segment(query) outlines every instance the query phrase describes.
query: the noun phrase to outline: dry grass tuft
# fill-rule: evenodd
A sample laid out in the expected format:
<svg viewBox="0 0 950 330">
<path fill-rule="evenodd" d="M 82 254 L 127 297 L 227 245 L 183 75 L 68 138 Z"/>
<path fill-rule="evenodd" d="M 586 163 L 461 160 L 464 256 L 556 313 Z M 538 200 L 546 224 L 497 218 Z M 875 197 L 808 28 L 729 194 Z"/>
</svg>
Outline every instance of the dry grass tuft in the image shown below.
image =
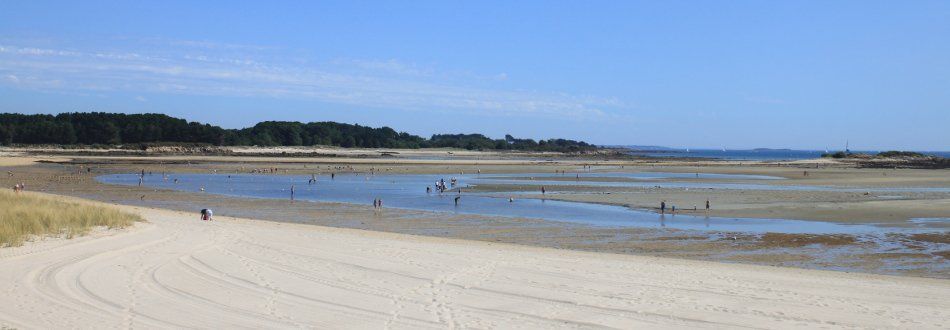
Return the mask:
<svg viewBox="0 0 950 330">
<path fill-rule="evenodd" d="M 110 228 L 123 228 L 143 219 L 138 215 L 124 212 L 109 207 L 61 201 L 54 198 L 27 193 L 16 194 L 10 191 L 0 191 L 0 247 L 19 246 L 28 238 L 34 235 L 39 236 L 64 236 L 68 238 L 85 235 L 94 227 L 103 226 Z"/>
</svg>

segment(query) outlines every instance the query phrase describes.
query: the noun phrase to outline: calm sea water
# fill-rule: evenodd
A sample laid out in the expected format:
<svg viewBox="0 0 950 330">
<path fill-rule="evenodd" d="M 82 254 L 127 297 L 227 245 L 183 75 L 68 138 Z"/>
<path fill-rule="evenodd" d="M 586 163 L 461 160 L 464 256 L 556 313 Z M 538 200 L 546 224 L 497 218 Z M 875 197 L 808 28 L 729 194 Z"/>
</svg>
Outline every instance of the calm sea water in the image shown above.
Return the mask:
<svg viewBox="0 0 950 330">
<path fill-rule="evenodd" d="M 459 187 L 486 181 L 497 182 L 506 180 L 497 176 L 484 180 L 475 175 L 377 175 L 373 176 L 352 174 L 338 175 L 334 179 L 324 176 L 317 177 L 317 184 L 307 184 L 309 176 L 230 174 L 173 174 L 166 180 L 158 175 L 145 176 L 143 184 L 156 188 L 196 192 L 203 188 L 206 193 L 242 197 L 278 199 L 290 199 L 290 186 L 295 186 L 296 200 L 341 202 L 370 205 L 375 198 L 383 199 L 385 207 L 453 213 L 540 219 L 598 226 L 687 229 L 694 230 L 759 233 L 766 232 L 799 233 L 878 233 L 888 231 L 907 231 L 913 229 L 899 229 L 865 225 L 849 225 L 825 222 L 770 219 L 744 219 L 678 215 L 674 216 L 610 205 L 521 198 L 512 192 L 517 199 L 512 202 L 505 198 L 494 197 L 505 193 L 480 194 L 462 193 L 459 203 L 455 205 L 456 192 L 426 193 L 426 188 L 441 179 L 457 178 Z M 134 173 L 98 176 L 99 181 L 109 184 L 137 185 L 140 177 Z"/>
<path fill-rule="evenodd" d="M 734 160 L 796 160 L 820 158 L 825 151 L 823 150 L 786 150 L 784 149 L 746 150 L 698 149 L 675 149 L 677 150 L 643 151 L 631 150 L 630 154 L 651 157 L 673 157 L 682 158 L 686 157 L 697 158 L 704 158 Z M 950 157 L 950 152 L 938 152 L 926 151 L 921 153 L 942 157 Z M 879 151 L 852 151 L 858 153 L 865 153 L 874 154 Z"/>
</svg>

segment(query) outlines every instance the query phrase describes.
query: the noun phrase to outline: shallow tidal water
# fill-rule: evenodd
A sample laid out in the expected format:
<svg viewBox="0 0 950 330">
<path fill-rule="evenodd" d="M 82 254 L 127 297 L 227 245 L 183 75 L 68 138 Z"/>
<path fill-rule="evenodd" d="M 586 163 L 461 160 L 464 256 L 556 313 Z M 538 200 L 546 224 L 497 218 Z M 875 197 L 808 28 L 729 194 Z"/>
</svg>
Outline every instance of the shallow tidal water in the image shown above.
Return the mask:
<svg viewBox="0 0 950 330">
<path fill-rule="evenodd" d="M 588 172 L 581 173 L 553 174 L 549 173 L 523 174 L 497 174 L 485 175 L 478 179 L 477 183 L 494 184 L 523 184 L 579 186 L 598 187 L 625 187 L 648 188 L 653 187 L 699 189 L 767 190 L 776 191 L 826 191 L 849 192 L 950 192 L 950 188 L 944 187 L 907 187 L 893 188 L 871 187 L 841 187 L 806 185 L 773 185 L 756 182 L 776 180 L 785 180 L 780 177 L 757 175 L 695 173 L 673 173 L 651 172 L 636 173 L 618 172 Z M 676 179 L 703 179 L 736 180 L 739 182 L 692 182 L 676 181 Z M 589 178 L 606 179 L 608 181 L 594 181 Z M 624 179 L 624 181 L 609 181 L 609 179 Z M 664 179 L 668 181 L 659 181 Z"/>
<path fill-rule="evenodd" d="M 463 192 L 460 196 L 455 189 L 478 183 L 502 183 L 517 184 L 526 182 L 511 175 L 480 175 L 350 174 L 338 174 L 332 179 L 327 175 L 316 176 L 316 183 L 308 184 L 311 176 L 254 174 L 171 174 L 164 178 L 160 175 L 145 175 L 141 184 L 154 188 L 196 192 L 204 188 L 205 193 L 242 197 L 278 199 L 290 200 L 291 185 L 295 187 L 295 200 L 337 202 L 371 205 L 375 198 L 382 199 L 384 207 L 441 212 L 452 214 L 472 214 L 521 218 L 531 218 L 596 226 L 617 227 L 657 228 L 741 233 L 852 234 L 914 233 L 932 230 L 922 226 L 914 228 L 900 228 L 855 224 L 843 224 L 817 221 L 708 217 L 684 215 L 660 215 L 653 212 L 619 206 L 538 199 L 518 198 L 519 194 L 513 193 L 514 201 L 496 197 L 505 193 L 480 194 Z M 670 173 L 597 173 L 603 177 L 617 176 L 646 179 L 690 177 L 694 174 Z M 105 184 L 138 185 L 140 176 L 136 174 L 113 174 L 96 177 Z M 426 192 L 426 186 L 432 187 L 443 178 L 448 186 L 451 178 L 457 178 L 457 184 L 444 193 Z M 708 178 L 776 180 L 776 177 L 754 177 L 701 174 Z M 564 183 L 560 181 L 551 181 L 551 185 Z M 521 178 L 534 175 L 517 174 Z M 547 181 L 530 181 L 539 184 Z M 585 182 L 595 185 L 602 182 Z M 454 202 L 459 195 L 459 204 Z"/>
</svg>

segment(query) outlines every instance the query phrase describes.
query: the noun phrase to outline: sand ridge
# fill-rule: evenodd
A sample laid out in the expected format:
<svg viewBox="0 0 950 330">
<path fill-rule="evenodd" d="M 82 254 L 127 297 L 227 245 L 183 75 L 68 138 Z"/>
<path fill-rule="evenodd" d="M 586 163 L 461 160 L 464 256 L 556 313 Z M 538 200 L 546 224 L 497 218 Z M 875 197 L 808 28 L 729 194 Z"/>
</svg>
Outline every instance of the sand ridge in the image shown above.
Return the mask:
<svg viewBox="0 0 950 330">
<path fill-rule="evenodd" d="M 38 243 L 45 247 L 0 256 L 0 325 L 19 328 L 144 328 L 329 327 L 346 323 L 349 328 L 564 327 L 736 328 L 749 326 L 775 328 L 853 327 L 945 328 L 950 322 L 950 280 L 845 273 L 583 252 L 220 217 L 216 222 L 199 222 L 197 214 L 121 205 L 126 210 L 139 212 L 149 221 L 134 228 L 102 237 Z"/>
</svg>

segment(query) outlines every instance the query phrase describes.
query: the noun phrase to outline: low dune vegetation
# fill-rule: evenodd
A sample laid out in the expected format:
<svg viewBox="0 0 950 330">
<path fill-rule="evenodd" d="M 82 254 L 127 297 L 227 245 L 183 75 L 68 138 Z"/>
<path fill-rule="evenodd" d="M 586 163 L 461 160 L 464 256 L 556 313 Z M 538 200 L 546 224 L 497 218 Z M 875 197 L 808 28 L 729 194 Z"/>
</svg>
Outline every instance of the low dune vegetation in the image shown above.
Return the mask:
<svg viewBox="0 0 950 330">
<path fill-rule="evenodd" d="M 16 193 L 9 191 L 0 191 L 0 248 L 22 245 L 24 241 L 35 236 L 54 236 L 70 238 L 87 234 L 93 228 L 103 226 L 110 228 L 123 228 L 142 220 L 140 216 L 104 206 L 62 201 L 53 198 L 30 193 Z"/>
</svg>

